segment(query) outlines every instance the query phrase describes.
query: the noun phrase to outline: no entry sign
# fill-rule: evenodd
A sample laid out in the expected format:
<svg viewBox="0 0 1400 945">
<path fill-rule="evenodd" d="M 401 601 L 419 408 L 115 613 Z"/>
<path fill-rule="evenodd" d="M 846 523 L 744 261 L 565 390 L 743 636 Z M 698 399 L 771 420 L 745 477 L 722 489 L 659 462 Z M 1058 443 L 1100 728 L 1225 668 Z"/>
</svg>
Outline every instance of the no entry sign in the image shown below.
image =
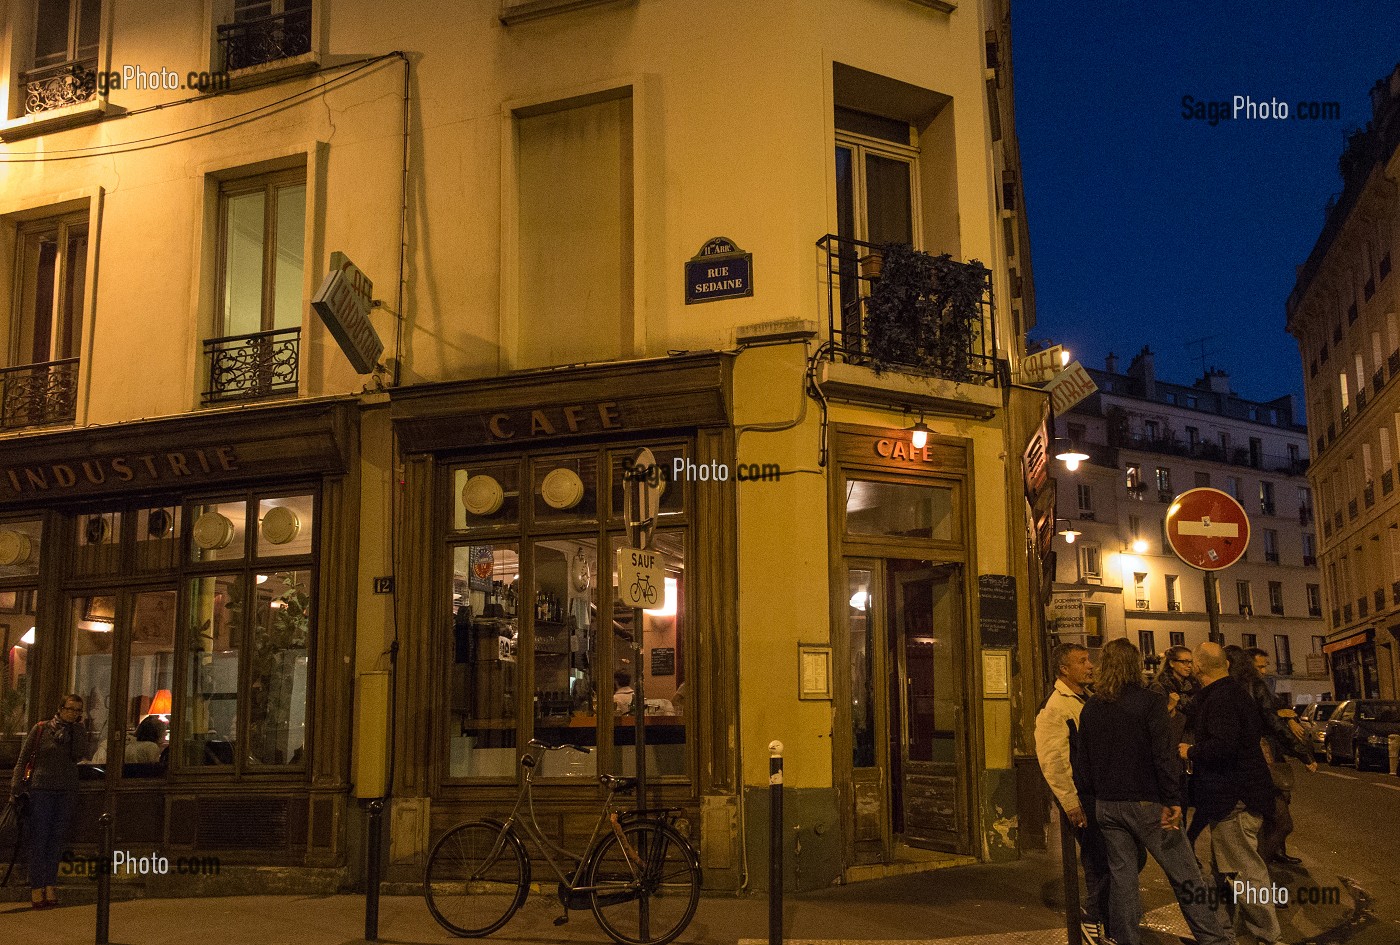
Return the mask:
<svg viewBox="0 0 1400 945">
<path fill-rule="evenodd" d="M 1217 571 L 1231 566 L 1243 556 L 1250 540 L 1250 524 L 1244 509 L 1234 497 L 1220 490 L 1209 488 L 1195 488 L 1178 495 L 1169 508 L 1165 519 L 1167 539 L 1173 550 L 1185 563 L 1200 570 Z"/>
</svg>

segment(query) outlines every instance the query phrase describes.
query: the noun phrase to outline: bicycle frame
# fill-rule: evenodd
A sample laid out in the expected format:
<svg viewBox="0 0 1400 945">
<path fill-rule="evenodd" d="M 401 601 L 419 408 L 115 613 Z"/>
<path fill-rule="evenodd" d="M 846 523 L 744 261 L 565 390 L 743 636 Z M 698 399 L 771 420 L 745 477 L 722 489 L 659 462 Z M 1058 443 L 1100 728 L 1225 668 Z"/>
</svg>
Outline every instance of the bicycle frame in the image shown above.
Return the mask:
<svg viewBox="0 0 1400 945">
<path fill-rule="evenodd" d="M 624 836 L 618 811 L 613 808 L 613 799 L 618 789 L 610 786 L 601 812 L 582 854 L 572 853 L 552 841 L 539 826 L 534 812 L 532 791 L 535 774 L 544 755 L 552 746 L 531 743 L 527 754 L 521 758 L 524 778 L 514 806 L 504 821 L 502 833 L 482 865 L 483 872 L 493 866 L 503 849 L 506 836 L 518 823 L 525 836 L 543 856 L 560 883 L 570 894 L 594 892 L 598 887 L 578 885 L 577 880 L 583 865 L 598 843 L 605 824 L 609 825 L 617 837 L 632 872 L 633 881 L 639 881 L 637 867 L 641 857 Z M 573 870 L 566 874 L 551 855 L 552 851 L 575 865 Z"/>
</svg>

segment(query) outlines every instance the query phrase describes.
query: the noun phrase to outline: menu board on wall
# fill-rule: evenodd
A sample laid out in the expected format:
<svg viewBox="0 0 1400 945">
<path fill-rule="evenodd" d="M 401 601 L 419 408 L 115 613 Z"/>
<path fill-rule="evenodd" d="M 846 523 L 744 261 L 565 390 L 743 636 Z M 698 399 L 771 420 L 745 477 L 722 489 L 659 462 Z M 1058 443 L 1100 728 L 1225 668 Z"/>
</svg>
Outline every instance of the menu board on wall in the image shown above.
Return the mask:
<svg viewBox="0 0 1400 945">
<path fill-rule="evenodd" d="M 675 651 L 673 647 L 653 647 L 651 651 L 651 676 L 675 676 Z"/>
<path fill-rule="evenodd" d="M 1017 608 L 1016 589 L 1013 576 L 994 574 L 981 574 L 978 579 L 981 643 L 982 647 L 1015 647 L 1017 640 Z"/>
</svg>

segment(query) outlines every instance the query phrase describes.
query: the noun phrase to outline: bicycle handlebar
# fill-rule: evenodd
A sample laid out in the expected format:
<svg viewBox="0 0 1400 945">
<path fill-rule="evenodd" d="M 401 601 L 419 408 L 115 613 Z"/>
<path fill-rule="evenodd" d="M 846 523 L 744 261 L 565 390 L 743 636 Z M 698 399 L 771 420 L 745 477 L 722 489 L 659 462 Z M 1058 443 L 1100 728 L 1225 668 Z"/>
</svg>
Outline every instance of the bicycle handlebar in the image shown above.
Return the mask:
<svg viewBox="0 0 1400 945">
<path fill-rule="evenodd" d="M 553 751 L 568 749 L 587 754 L 591 753 L 592 749 L 586 746 L 581 746 L 570 744 L 551 745 L 533 738 L 528 744 L 528 747 L 541 748 L 546 750 Z"/>
</svg>

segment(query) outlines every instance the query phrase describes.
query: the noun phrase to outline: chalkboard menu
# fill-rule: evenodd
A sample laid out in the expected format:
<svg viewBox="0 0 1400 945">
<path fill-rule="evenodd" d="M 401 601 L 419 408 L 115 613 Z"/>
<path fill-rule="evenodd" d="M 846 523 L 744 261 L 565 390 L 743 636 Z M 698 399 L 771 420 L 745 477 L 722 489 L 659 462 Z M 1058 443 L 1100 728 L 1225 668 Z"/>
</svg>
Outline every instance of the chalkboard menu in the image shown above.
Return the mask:
<svg viewBox="0 0 1400 945">
<path fill-rule="evenodd" d="M 984 648 L 1015 648 L 1017 641 L 1017 610 L 1016 587 L 1012 575 L 984 574 L 978 577 L 981 643 Z"/>
<path fill-rule="evenodd" d="M 675 676 L 675 650 L 671 647 L 656 647 L 651 649 L 651 675 L 656 676 Z"/>
</svg>

